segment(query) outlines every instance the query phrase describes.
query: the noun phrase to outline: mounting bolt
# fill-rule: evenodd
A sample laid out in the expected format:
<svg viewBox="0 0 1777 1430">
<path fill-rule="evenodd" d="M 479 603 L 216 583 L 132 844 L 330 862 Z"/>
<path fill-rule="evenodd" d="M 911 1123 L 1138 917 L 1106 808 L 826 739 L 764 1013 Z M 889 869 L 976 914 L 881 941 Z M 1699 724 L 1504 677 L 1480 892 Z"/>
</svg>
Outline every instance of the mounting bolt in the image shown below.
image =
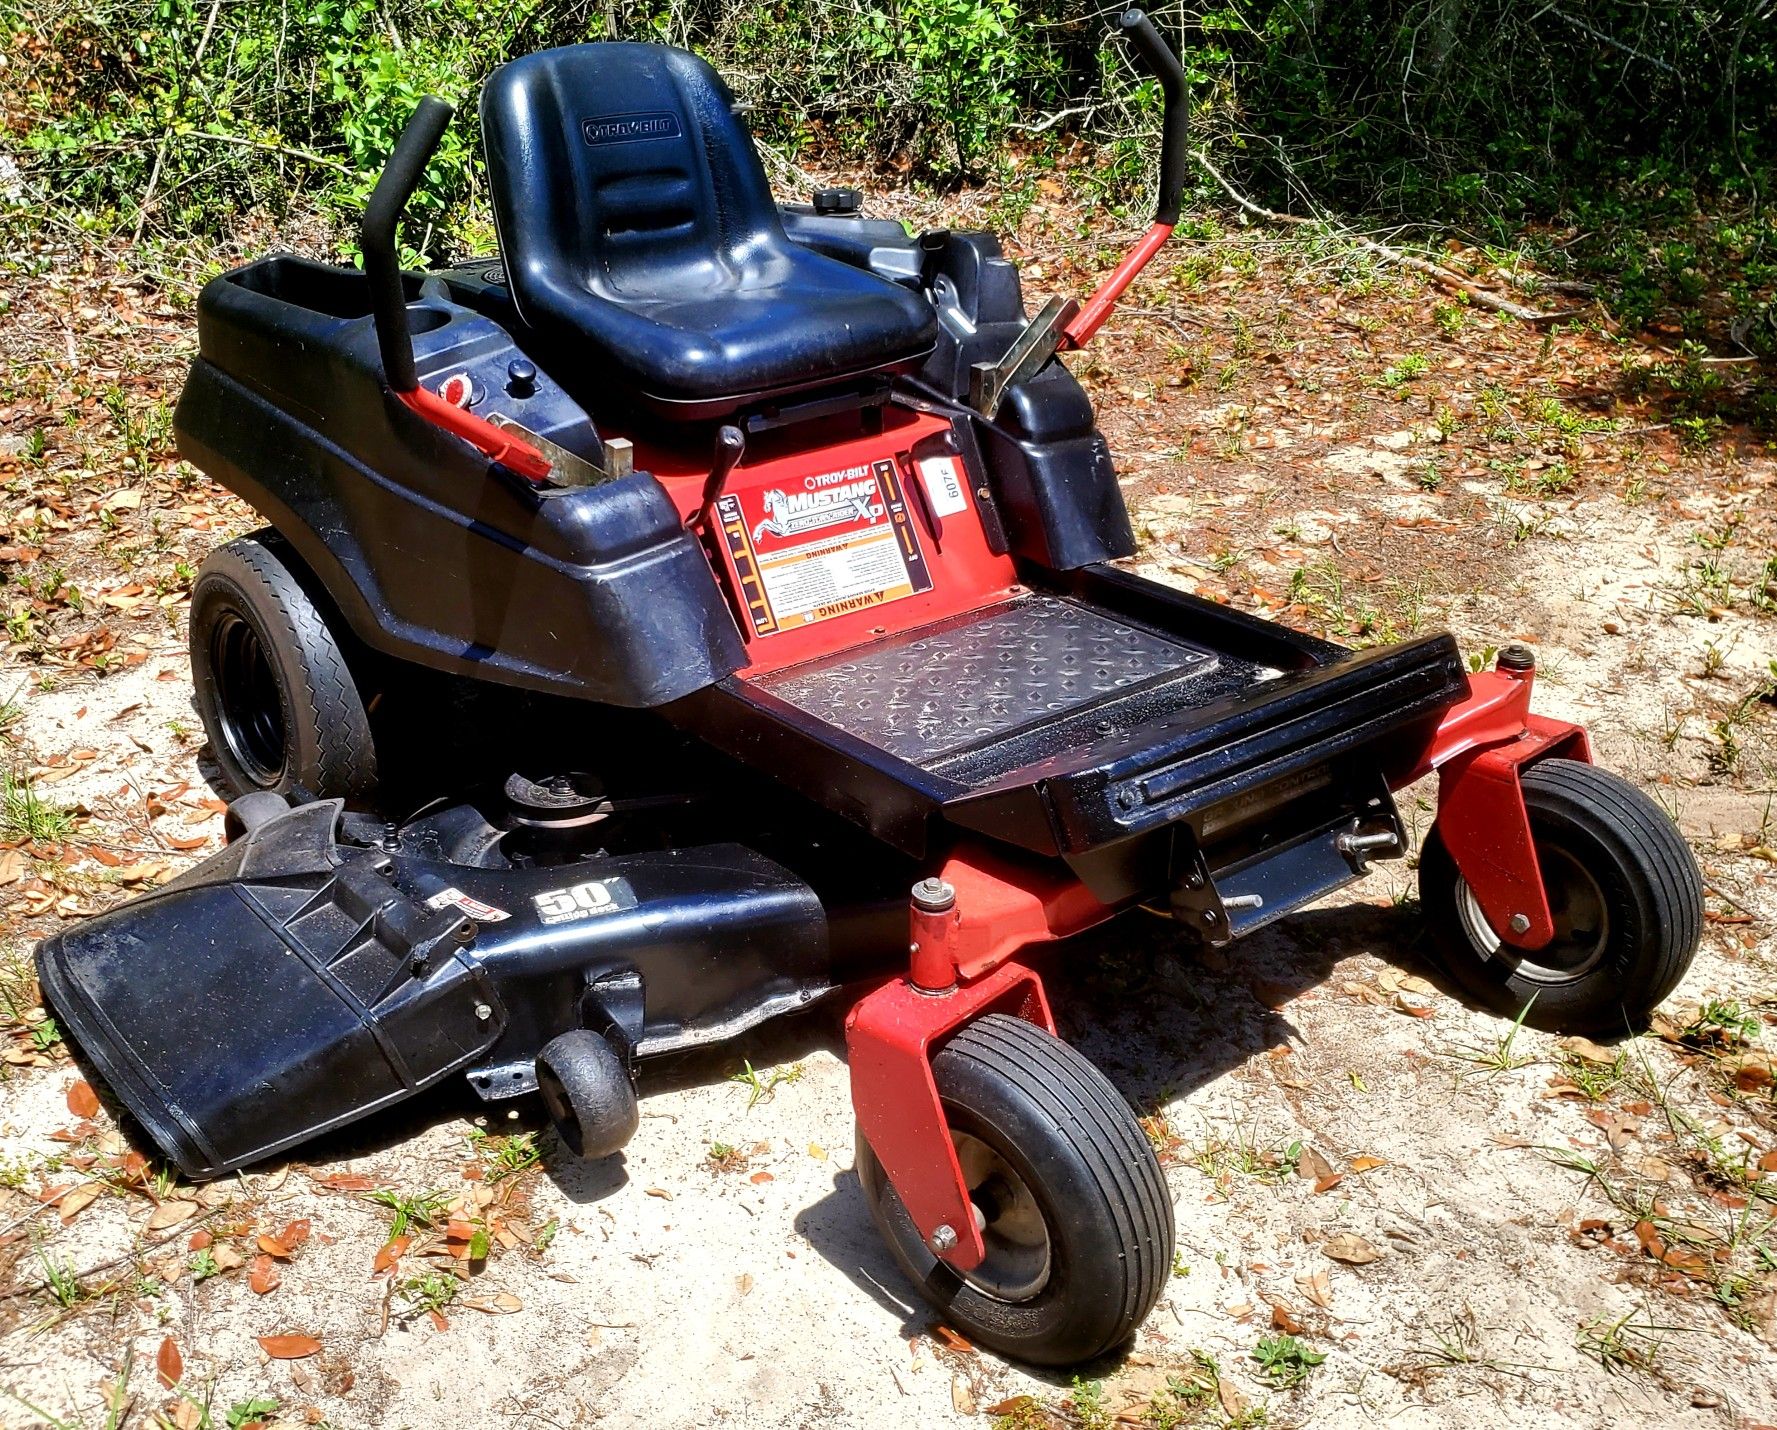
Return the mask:
<svg viewBox="0 0 1777 1430">
<path fill-rule="evenodd" d="M 493 1010 L 491 1006 L 484 1003 L 476 1004 L 475 1011 L 476 1019 L 480 1022 L 487 1022 L 493 1017 Z"/>
<path fill-rule="evenodd" d="M 937 1227 L 928 1240 L 928 1245 L 933 1252 L 941 1255 L 954 1249 L 958 1243 L 957 1232 L 948 1224 L 942 1224 Z"/>
<path fill-rule="evenodd" d="M 1522 673 L 1534 671 L 1536 662 L 1534 652 L 1527 646 L 1520 643 L 1513 643 L 1505 646 L 1498 651 L 1496 658 L 1496 669 L 1512 673 Z"/>
<path fill-rule="evenodd" d="M 1130 788 L 1124 788 L 1117 793 L 1116 800 L 1117 804 L 1124 809 L 1131 809 L 1135 807 L 1139 799 L 1137 792 Z"/>
<path fill-rule="evenodd" d="M 1530 917 L 1522 913 L 1514 913 L 1508 921 L 1509 931 L 1515 935 L 1522 935 L 1528 931 L 1531 925 Z"/>
<path fill-rule="evenodd" d="M 920 911 L 930 913 L 942 913 L 954 907 L 956 900 L 955 888 L 940 877 L 924 878 L 914 884 L 911 893 L 912 902 Z"/>
<path fill-rule="evenodd" d="M 1220 916 L 1217 910 L 1213 909 L 1204 909 L 1201 916 L 1204 924 L 1213 926 L 1219 922 Z"/>
</svg>

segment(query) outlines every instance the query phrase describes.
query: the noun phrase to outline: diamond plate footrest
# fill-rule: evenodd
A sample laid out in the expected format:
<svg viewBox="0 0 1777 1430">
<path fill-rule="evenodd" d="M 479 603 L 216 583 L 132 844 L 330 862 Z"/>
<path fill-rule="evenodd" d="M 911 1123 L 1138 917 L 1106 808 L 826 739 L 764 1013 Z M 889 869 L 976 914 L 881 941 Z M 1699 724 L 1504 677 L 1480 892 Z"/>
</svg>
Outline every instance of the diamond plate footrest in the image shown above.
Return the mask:
<svg viewBox="0 0 1777 1430">
<path fill-rule="evenodd" d="M 1063 598 L 1033 593 L 994 609 L 923 629 L 867 649 L 801 666 L 759 680 L 760 687 L 803 711 L 913 763 L 925 765 L 948 755 L 1147 685 L 1214 668 L 1215 656 Z"/>
</svg>

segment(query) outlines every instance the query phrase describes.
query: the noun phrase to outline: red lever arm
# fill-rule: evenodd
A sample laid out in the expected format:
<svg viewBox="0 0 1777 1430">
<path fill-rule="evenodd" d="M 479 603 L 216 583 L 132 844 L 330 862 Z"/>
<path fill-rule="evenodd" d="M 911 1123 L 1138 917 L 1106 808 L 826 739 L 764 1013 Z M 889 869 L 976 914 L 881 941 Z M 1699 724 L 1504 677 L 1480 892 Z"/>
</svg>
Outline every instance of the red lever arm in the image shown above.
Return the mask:
<svg viewBox="0 0 1777 1430">
<path fill-rule="evenodd" d="M 456 406 L 423 387 L 394 393 L 407 407 L 429 423 L 466 441 L 487 456 L 535 483 L 547 481 L 552 465 L 540 451 L 511 432 Z"/>
<path fill-rule="evenodd" d="M 1172 234 L 1173 224 L 1156 222 L 1086 302 L 1075 316 L 1062 330 L 1062 349 L 1078 349 L 1085 345 L 1108 318 L 1119 300 L 1134 279 L 1147 265 Z"/>
</svg>

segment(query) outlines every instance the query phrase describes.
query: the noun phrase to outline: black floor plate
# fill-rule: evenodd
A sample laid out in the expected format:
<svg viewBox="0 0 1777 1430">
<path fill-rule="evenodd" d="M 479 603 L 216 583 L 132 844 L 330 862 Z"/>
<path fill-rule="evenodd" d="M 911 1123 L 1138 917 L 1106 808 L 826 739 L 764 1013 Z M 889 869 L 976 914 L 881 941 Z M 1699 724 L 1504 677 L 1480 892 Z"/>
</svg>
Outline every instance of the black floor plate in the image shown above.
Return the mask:
<svg viewBox="0 0 1777 1430">
<path fill-rule="evenodd" d="M 1216 656 L 1064 598 L 1034 592 L 992 610 L 923 628 L 896 639 L 761 678 L 759 687 L 805 712 L 914 764 L 927 765 L 957 752 L 1143 688 L 1195 677 L 1216 668 Z"/>
</svg>

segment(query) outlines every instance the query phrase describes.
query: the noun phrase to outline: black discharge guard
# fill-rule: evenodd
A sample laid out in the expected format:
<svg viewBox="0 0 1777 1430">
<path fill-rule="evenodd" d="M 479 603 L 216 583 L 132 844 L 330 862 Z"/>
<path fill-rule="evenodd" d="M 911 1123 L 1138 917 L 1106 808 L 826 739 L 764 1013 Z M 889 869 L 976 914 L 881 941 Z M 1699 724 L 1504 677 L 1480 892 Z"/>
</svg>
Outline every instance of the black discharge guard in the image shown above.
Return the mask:
<svg viewBox="0 0 1777 1430">
<path fill-rule="evenodd" d="M 515 868 L 493 851 L 471 866 L 440 857 L 438 842 L 402 836 L 379 848 L 340 843 L 338 800 L 299 805 L 250 830 L 219 854 L 152 894 L 60 933 L 39 946 L 37 961 L 44 992 L 80 1049 L 182 1173 L 204 1179 L 244 1166 L 374 1112 L 459 1072 L 484 1099 L 533 1090 L 535 1053 L 551 1038 L 574 1027 L 593 1027 L 633 1058 L 714 1041 L 809 1002 L 829 988 L 826 918 L 812 890 L 769 859 L 732 844 Z"/>
</svg>

